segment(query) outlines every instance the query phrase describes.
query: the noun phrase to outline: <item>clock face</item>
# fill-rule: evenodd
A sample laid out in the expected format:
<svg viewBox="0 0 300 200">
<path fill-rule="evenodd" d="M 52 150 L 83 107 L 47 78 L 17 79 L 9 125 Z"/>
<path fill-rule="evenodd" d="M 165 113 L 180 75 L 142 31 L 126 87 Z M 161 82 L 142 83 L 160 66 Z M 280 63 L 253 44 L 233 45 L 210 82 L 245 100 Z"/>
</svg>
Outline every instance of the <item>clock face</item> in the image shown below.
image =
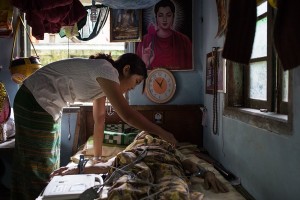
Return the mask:
<svg viewBox="0 0 300 200">
<path fill-rule="evenodd" d="M 152 101 L 158 103 L 165 103 L 171 99 L 175 93 L 176 88 L 176 84 L 175 79 L 173 75 L 169 70 L 162 68 L 158 68 L 151 71 L 148 76 L 146 84 L 146 93 L 148 98 Z"/>
</svg>

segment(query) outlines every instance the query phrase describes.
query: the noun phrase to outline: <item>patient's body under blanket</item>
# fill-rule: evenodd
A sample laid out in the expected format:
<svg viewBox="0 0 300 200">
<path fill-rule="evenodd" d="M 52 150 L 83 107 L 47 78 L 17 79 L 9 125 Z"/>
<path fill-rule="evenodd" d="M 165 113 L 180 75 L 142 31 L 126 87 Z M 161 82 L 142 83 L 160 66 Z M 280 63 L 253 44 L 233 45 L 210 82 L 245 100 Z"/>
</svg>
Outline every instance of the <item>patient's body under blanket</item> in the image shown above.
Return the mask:
<svg viewBox="0 0 300 200">
<path fill-rule="evenodd" d="M 117 155 L 114 164 L 114 168 L 112 168 L 107 179 L 106 180 L 110 187 L 108 191 L 108 199 L 123 199 L 140 199 L 138 200 L 147 199 L 168 199 L 177 200 L 181 199 L 186 200 L 193 199 L 203 199 L 203 194 L 199 192 L 195 192 L 191 193 L 189 190 L 189 181 L 185 176 L 184 170 L 181 162 L 183 158 L 180 154 L 180 152 L 176 150 L 168 143 L 162 140 L 153 137 L 149 135 L 144 135 L 136 137 L 138 138 L 122 152 Z"/>
</svg>

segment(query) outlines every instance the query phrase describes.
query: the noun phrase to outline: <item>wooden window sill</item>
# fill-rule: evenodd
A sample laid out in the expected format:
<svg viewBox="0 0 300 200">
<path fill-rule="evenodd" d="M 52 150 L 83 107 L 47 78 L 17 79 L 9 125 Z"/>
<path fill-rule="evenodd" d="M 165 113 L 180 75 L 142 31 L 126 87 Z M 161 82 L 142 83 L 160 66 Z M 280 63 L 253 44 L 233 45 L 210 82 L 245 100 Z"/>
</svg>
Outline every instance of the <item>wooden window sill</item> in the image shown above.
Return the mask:
<svg viewBox="0 0 300 200">
<path fill-rule="evenodd" d="M 290 135 L 292 134 L 292 127 L 291 120 L 287 119 L 291 116 L 280 114 L 279 114 L 272 112 L 261 112 L 260 110 L 248 108 L 234 107 L 225 107 L 224 112 L 224 116 L 237 120 L 241 121 L 248 124 L 252 125 L 256 127 L 264 129 L 277 134 Z"/>
</svg>

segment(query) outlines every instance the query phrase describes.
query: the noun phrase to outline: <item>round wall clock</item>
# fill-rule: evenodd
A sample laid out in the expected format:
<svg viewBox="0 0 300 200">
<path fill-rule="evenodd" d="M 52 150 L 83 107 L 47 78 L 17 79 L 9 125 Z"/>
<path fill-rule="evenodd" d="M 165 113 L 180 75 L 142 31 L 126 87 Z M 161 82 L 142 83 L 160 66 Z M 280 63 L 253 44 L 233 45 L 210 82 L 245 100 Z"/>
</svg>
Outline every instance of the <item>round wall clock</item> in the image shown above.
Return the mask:
<svg viewBox="0 0 300 200">
<path fill-rule="evenodd" d="M 149 73 L 146 83 L 146 94 L 148 98 L 152 101 L 156 103 L 165 103 L 167 102 L 174 96 L 176 88 L 176 82 L 172 72 L 164 68 L 156 68 Z"/>
</svg>

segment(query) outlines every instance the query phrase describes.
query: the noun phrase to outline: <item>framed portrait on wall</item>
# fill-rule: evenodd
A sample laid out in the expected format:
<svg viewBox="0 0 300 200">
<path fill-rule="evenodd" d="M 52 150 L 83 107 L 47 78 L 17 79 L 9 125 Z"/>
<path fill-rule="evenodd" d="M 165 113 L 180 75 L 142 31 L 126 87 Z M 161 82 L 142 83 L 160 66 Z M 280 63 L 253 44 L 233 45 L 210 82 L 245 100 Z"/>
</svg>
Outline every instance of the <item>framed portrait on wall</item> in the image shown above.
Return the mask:
<svg viewBox="0 0 300 200">
<path fill-rule="evenodd" d="M 142 10 L 138 9 L 110 9 L 110 41 L 113 42 L 137 42 L 141 41 L 142 31 Z"/>
<path fill-rule="evenodd" d="M 226 78 L 226 59 L 223 59 L 222 54 L 222 49 L 218 49 L 216 50 L 211 52 L 207 54 L 206 65 L 206 94 L 213 94 L 215 89 L 219 92 L 226 92 L 226 86 L 225 88 Z"/>
<path fill-rule="evenodd" d="M 169 70 L 193 70 L 192 34 L 192 0 L 161 0 L 151 7 L 143 9 L 142 20 L 143 27 L 142 36 L 142 41 L 136 44 L 136 54 L 140 56 L 146 64 L 148 69 L 151 70 L 157 68 L 166 68 Z"/>
</svg>

